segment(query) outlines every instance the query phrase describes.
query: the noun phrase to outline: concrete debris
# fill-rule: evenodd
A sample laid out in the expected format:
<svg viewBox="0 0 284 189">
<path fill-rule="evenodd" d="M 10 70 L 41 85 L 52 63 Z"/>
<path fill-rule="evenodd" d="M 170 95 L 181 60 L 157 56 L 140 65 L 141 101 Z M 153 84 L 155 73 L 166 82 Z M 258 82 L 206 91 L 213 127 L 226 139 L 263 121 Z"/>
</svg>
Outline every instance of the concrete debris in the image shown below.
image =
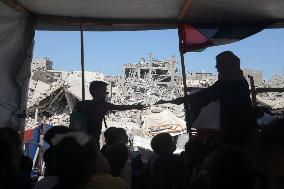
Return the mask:
<svg viewBox="0 0 284 189">
<path fill-rule="evenodd" d="M 144 111 L 135 110 L 109 113 L 106 117 L 107 127 L 121 127 L 126 129 L 129 136 L 131 136 L 135 147 L 140 148 L 150 149 L 149 142 L 153 135 L 163 132 L 168 132 L 172 135 L 179 135 L 186 132 L 184 118 L 184 112 L 183 105 L 164 104 L 157 106 L 152 105 L 161 99 L 166 100 L 174 99 L 183 95 L 182 77 L 177 67 L 177 63 L 174 56 L 168 59 L 158 60 L 150 57 L 150 60 L 141 59 L 137 64 L 125 64 L 122 69 L 122 75 L 116 76 L 108 76 L 102 73 L 90 72 L 85 72 L 85 85 L 86 99 L 91 99 L 88 89 L 90 84 L 93 80 L 101 80 L 108 83 L 109 100 L 115 104 L 135 104 L 140 103 L 151 106 Z M 69 125 L 69 115 L 75 104 L 81 99 L 81 71 L 75 71 L 71 72 L 63 71 L 55 71 L 52 67 L 53 63 L 49 58 L 34 60 L 32 66 L 32 78 L 30 82 L 28 105 L 29 116 L 27 120 L 27 128 L 32 128 L 36 126 L 36 112 L 49 111 L 52 115 L 50 120 L 53 125 Z M 217 80 L 217 76 L 211 73 L 187 73 L 187 82 L 188 86 L 198 89 L 210 86 Z M 273 109 L 284 108 L 283 93 L 268 93 L 256 95 L 258 102 L 264 103 Z M 264 87 L 284 87 L 284 77 L 273 77 L 273 79 L 268 81 L 262 81 L 262 73 L 246 70 L 246 75 L 251 75 L 255 74 L 257 77 L 257 86 Z"/>
<path fill-rule="evenodd" d="M 275 110 L 280 109 L 284 109 L 284 93 L 280 93 L 272 92 L 270 93 L 261 93 L 257 95 L 257 99 L 259 102 L 264 104 L 268 106 L 270 109 Z M 276 76 L 274 75 L 271 80 L 264 80 L 262 83 L 262 87 L 269 88 L 283 88 L 284 86 L 284 75 L 282 76 Z"/>
<path fill-rule="evenodd" d="M 42 59 L 34 60 L 32 64 L 32 78 L 30 81 L 28 96 L 28 116 L 26 125 L 26 129 L 28 129 L 36 127 L 36 122 L 34 119 L 38 116 L 34 115 L 38 112 L 46 111 L 52 114 L 50 120 L 53 125 L 60 125 L 69 126 L 69 115 L 72 109 L 76 102 L 82 99 L 81 71 L 73 71 L 69 72 L 65 71 L 54 71 L 52 68 L 53 62 L 46 58 Z M 92 99 L 88 89 L 90 84 L 94 80 L 104 80 L 105 75 L 101 73 L 91 72 L 85 71 L 85 89 L 86 99 Z"/>
<path fill-rule="evenodd" d="M 154 136 L 159 133 L 164 132 L 175 133 L 179 133 L 186 132 L 186 125 L 185 121 L 177 117 L 168 110 L 165 110 L 159 113 L 152 113 L 143 116 L 143 123 L 142 128 L 144 131 L 145 132 L 150 133 L 147 135 Z"/>
</svg>

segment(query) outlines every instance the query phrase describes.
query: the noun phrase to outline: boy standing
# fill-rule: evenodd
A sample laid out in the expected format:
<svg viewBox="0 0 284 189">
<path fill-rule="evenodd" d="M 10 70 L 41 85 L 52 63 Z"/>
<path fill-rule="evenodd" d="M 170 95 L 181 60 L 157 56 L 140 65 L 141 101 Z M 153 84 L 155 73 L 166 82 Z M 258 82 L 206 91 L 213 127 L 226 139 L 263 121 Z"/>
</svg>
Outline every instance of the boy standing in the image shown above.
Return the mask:
<svg viewBox="0 0 284 189">
<path fill-rule="evenodd" d="M 134 105 L 116 105 L 105 101 L 107 94 L 107 83 L 106 83 L 102 81 L 93 81 L 90 85 L 89 91 L 93 98 L 92 100 L 87 100 L 79 102 L 76 104 L 74 110 L 85 114 L 87 118 L 87 125 L 85 129 L 86 132 L 95 138 L 98 142 L 100 138 L 102 126 L 102 122 L 105 116 L 107 111 L 114 110 L 127 110 L 136 109 L 140 110 L 146 107 L 140 104 Z"/>
</svg>

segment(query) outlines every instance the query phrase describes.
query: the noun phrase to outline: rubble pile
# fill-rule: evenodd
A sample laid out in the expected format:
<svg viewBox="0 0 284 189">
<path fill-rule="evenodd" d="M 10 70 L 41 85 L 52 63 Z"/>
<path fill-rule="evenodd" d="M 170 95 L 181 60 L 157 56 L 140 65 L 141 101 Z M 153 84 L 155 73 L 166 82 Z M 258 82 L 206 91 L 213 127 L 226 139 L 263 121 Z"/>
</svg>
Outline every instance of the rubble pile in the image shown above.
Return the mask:
<svg viewBox="0 0 284 189">
<path fill-rule="evenodd" d="M 284 93 L 271 92 L 269 93 L 261 93 L 257 95 L 257 100 L 269 107 L 269 108 L 273 110 L 282 109 L 284 108 Z M 271 80 L 265 81 L 262 82 L 262 87 L 269 88 L 283 88 L 284 86 L 284 76 L 273 76 L 273 77 Z"/>
<path fill-rule="evenodd" d="M 82 88 L 81 71 L 74 71 L 70 72 L 64 71 L 54 71 L 52 68 L 52 62 L 48 58 L 42 59 L 34 60 L 32 64 L 32 77 L 30 80 L 30 84 L 28 94 L 28 100 L 27 104 L 28 108 L 28 115 L 26 123 L 26 129 L 36 127 L 36 123 L 35 118 L 38 116 L 35 114 L 45 111 L 49 112 L 52 116 L 49 121 L 54 125 L 60 125 L 69 126 L 69 116 L 72 109 L 76 102 L 82 99 Z M 88 91 L 89 86 L 91 81 L 96 80 L 104 80 L 105 75 L 101 73 L 91 72 L 85 71 L 85 87 L 86 99 L 91 99 L 91 96 Z"/>
<path fill-rule="evenodd" d="M 57 123 L 55 124 L 53 125 L 60 126 L 68 126 L 69 124 L 70 112 L 57 112 L 50 118 L 50 122 L 53 123 Z"/>
<path fill-rule="evenodd" d="M 134 138 L 133 140 L 140 144 L 144 142 L 141 138 L 150 140 L 152 136 L 162 132 L 168 132 L 173 135 L 178 135 L 185 133 L 184 110 L 183 105 L 165 104 L 155 106 L 154 104 L 161 99 L 166 100 L 170 100 L 179 97 L 183 95 L 183 89 L 181 73 L 178 71 L 177 64 L 175 57 L 163 60 L 158 60 L 151 57 L 148 61 L 141 59 L 137 64 L 125 64 L 122 69 L 122 74 L 118 76 L 106 76 L 105 74 L 93 72 L 85 72 L 85 89 L 86 99 L 92 98 L 88 90 L 90 83 L 94 80 L 102 80 L 108 83 L 109 101 L 114 104 L 134 104 L 141 103 L 148 106 L 144 111 L 134 110 L 108 113 L 106 117 L 107 127 L 122 127 L 126 129 L 128 134 Z M 69 115 L 72 111 L 75 104 L 82 99 L 81 72 L 79 71 L 68 72 L 64 71 L 56 71 L 52 69 L 52 61 L 45 59 L 35 60 L 32 65 L 32 77 L 29 90 L 28 99 L 29 116 L 27 119 L 27 128 L 35 127 L 37 123 L 35 120 L 37 112 L 47 111 L 53 114 L 49 121 L 54 125 L 69 125 Z M 198 89 L 210 86 L 217 80 L 217 76 L 210 73 L 187 73 L 187 84 L 190 88 L 194 88 Z M 284 107 L 283 93 L 263 93 L 257 95 L 257 101 L 263 103 L 274 109 L 280 109 Z M 258 81 L 260 87 L 284 87 L 284 77 L 273 77 L 273 79 L 268 81 Z M 254 74 L 251 70 L 247 75 Z M 257 73 L 258 76 L 262 73 Z"/>
</svg>

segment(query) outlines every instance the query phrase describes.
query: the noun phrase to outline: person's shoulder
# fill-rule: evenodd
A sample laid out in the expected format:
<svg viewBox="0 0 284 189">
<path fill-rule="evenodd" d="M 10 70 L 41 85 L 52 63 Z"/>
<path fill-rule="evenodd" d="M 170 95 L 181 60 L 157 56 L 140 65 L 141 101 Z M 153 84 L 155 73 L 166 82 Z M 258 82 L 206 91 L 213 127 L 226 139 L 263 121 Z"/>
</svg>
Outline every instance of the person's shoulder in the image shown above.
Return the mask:
<svg viewBox="0 0 284 189">
<path fill-rule="evenodd" d="M 51 122 L 48 122 L 46 125 L 47 130 L 51 129 L 53 126 Z"/>
<path fill-rule="evenodd" d="M 115 185 L 124 186 L 125 186 L 125 184 L 124 180 L 120 177 L 112 177 L 111 179 L 113 184 Z"/>
<path fill-rule="evenodd" d="M 95 107 L 101 109 L 108 109 L 106 110 L 110 109 L 112 109 L 110 108 L 114 105 L 113 104 L 108 102 L 104 100 L 100 101 L 93 101 L 92 103 L 92 107 Z"/>
<path fill-rule="evenodd" d="M 211 87 L 224 87 L 237 85 L 237 86 L 241 85 L 246 86 L 248 86 L 247 80 L 242 78 L 238 80 L 229 80 L 225 81 L 221 80 L 216 81 Z"/>
<path fill-rule="evenodd" d="M 104 100 L 98 100 L 100 101 L 94 100 L 90 100 L 90 102 L 89 102 L 92 106 L 96 106 L 110 104 L 110 103 Z"/>
<path fill-rule="evenodd" d="M 168 161 L 169 161 L 174 164 L 176 164 L 180 162 L 183 162 L 183 160 L 179 155 L 173 154 L 168 157 Z"/>
<path fill-rule="evenodd" d="M 249 86 L 248 82 L 244 77 L 242 78 L 241 78 L 239 82 L 244 85 L 247 86 Z"/>
<path fill-rule="evenodd" d="M 123 179 L 119 177 L 114 177 L 110 174 L 106 173 L 99 173 L 94 175 L 93 175 L 88 185 L 90 187 L 88 188 L 94 187 L 101 188 L 101 186 L 105 186 L 102 188 L 107 188 L 109 187 L 115 189 L 125 189 L 126 187 L 126 185 Z"/>
<path fill-rule="evenodd" d="M 58 178 L 55 176 L 49 176 L 45 177 L 37 182 L 34 188 L 34 189 L 38 189 L 53 188 L 58 182 Z"/>
<path fill-rule="evenodd" d="M 223 87 L 229 85 L 231 85 L 233 81 L 226 81 L 222 80 L 218 80 L 210 87 L 216 87 L 214 88 L 218 87 L 216 88 L 220 87 Z"/>
<path fill-rule="evenodd" d="M 93 101 L 91 100 L 81 100 L 83 101 L 78 101 L 76 104 L 76 105 L 80 105 L 89 104 Z"/>
<path fill-rule="evenodd" d="M 77 111 L 84 111 L 85 109 L 89 109 L 88 108 L 92 103 L 92 101 L 90 100 L 84 100 L 77 102 L 75 105 L 74 110 Z"/>
</svg>

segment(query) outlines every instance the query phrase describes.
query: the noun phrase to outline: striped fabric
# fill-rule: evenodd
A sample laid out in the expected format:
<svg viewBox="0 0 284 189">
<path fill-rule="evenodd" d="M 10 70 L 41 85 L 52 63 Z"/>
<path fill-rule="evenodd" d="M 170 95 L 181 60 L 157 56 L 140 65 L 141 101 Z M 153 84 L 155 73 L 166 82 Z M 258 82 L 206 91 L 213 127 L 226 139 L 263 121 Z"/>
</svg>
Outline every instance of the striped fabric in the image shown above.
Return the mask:
<svg viewBox="0 0 284 189">
<path fill-rule="evenodd" d="M 184 53 L 189 52 L 197 51 L 201 51 L 208 47 L 226 44 L 238 41 L 248 37 L 257 33 L 261 31 L 271 24 L 270 22 L 266 24 L 223 24 L 215 25 L 205 24 L 201 25 L 181 24 L 179 26 L 180 48 L 180 51 Z"/>
</svg>

